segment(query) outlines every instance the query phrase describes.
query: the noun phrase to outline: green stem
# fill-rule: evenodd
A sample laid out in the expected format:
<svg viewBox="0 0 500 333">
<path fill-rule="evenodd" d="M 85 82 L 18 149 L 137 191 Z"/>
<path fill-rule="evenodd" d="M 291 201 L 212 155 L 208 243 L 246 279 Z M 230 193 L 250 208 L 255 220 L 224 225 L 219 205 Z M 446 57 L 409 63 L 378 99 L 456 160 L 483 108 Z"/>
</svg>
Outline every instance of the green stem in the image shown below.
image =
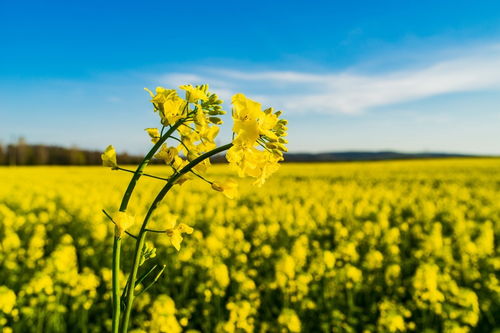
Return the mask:
<svg viewBox="0 0 500 333">
<path fill-rule="evenodd" d="M 140 285 L 159 265 L 157 264 L 156 264 L 153 266 L 144 274 L 136 281 L 135 285 L 136 287 Z"/>
<path fill-rule="evenodd" d="M 144 176 L 160 180 L 167 181 L 168 181 L 168 178 L 165 178 L 149 174 L 145 173 L 142 173 Z M 136 174 L 135 173 L 134 171 L 119 167 L 116 167 L 116 170 L 124 171 L 127 172 Z"/>
<path fill-rule="evenodd" d="M 136 170 L 127 188 L 122 200 L 120 207 L 120 211 L 126 211 L 131 195 L 135 187 L 138 180 L 141 176 L 143 174 L 143 170 L 153 157 L 156 152 L 168 138 L 183 122 L 183 120 L 180 120 L 174 124 L 159 140 L 152 148 L 144 158 Z"/>
<path fill-rule="evenodd" d="M 115 318 L 120 318 L 120 298 L 119 281 L 120 261 L 121 237 L 115 235 L 114 239 L 113 248 L 112 277 L 112 284 L 113 306 L 113 312 L 112 333 L 118 333 L 119 329 L 119 320 L 115 320 Z"/>
<path fill-rule="evenodd" d="M 234 144 L 230 143 L 216 148 L 211 151 L 201 155 L 190 162 L 179 171 L 172 176 L 164 187 L 160 191 L 151 205 L 145 217 L 139 233 L 134 256 L 132 268 L 129 278 L 129 286 L 135 286 L 135 282 L 136 280 L 140 262 L 140 258 L 145 240 L 147 225 L 151 216 L 170 189 L 173 187 L 178 179 L 204 160 L 212 156 L 229 149 Z M 127 332 L 133 303 L 135 295 L 134 292 L 135 287 L 130 289 L 127 295 L 127 301 L 124 315 L 122 319 L 121 332 L 126 333 Z"/>
<path fill-rule="evenodd" d="M 213 184 L 213 182 L 209 180 L 197 173 L 192 170 L 191 169 L 191 173 L 192 173 L 199 178 L 210 184 Z"/>
<path fill-rule="evenodd" d="M 148 271 L 140 277 L 139 278 L 136 282 L 136 287 L 142 283 L 142 282 L 160 265 L 156 264 L 155 265 L 151 267 L 149 271 Z M 125 286 L 120 299 L 123 306 L 124 307 L 125 306 L 125 302 L 124 301 L 126 296 L 128 292 L 129 286 L 129 280 L 127 280 L 126 286 Z"/>
<path fill-rule="evenodd" d="M 150 289 L 158 280 L 162 274 L 166 267 L 166 265 L 163 265 L 162 267 L 155 277 L 152 282 L 139 292 L 137 295 L 138 296 Z"/>
<path fill-rule="evenodd" d="M 137 277 L 137 274 L 140 262 L 140 257 L 139 252 L 141 252 L 145 242 L 146 232 L 141 231 L 139 234 L 138 239 L 136 243 L 136 249 L 134 255 L 134 259 L 131 273 L 129 277 L 129 289 L 127 294 L 127 298 L 124 315 L 122 319 L 121 332 L 127 333 L 128 329 L 128 326 L 130 318 L 134 297 L 135 287 L 135 281 Z"/>
<path fill-rule="evenodd" d="M 179 142 L 183 145 L 187 152 L 188 154 L 190 151 L 189 149 L 183 141 L 176 137 L 171 136 L 170 138 L 171 138 Z"/>
<path fill-rule="evenodd" d="M 113 247 L 112 272 L 113 306 L 113 314 L 112 323 L 113 333 L 117 333 L 119 330 L 120 314 L 120 287 L 119 283 L 120 259 L 121 239 L 119 235 L 115 235 L 115 239 Z M 150 161 L 156 152 L 174 131 L 183 123 L 183 120 L 179 120 L 165 133 L 146 155 L 139 165 L 131 179 L 122 199 L 119 211 L 126 212 L 130 198 L 134 190 L 138 180 L 141 176 L 145 167 Z M 140 239 L 138 241 L 139 244 Z"/>
</svg>

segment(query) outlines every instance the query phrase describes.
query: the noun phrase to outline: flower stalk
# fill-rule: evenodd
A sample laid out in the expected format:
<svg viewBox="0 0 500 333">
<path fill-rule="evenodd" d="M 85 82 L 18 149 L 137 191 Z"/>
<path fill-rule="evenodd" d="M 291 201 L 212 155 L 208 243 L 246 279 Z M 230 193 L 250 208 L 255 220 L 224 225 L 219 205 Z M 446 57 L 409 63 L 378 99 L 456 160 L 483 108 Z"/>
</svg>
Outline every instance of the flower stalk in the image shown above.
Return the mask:
<svg viewBox="0 0 500 333">
<path fill-rule="evenodd" d="M 120 262 L 121 238 L 115 231 L 115 235 L 113 245 L 112 272 L 112 284 L 113 306 L 112 329 L 112 333 L 118 333 L 119 331 L 120 314 L 121 310 L 120 285 L 119 277 L 120 271 Z M 130 198 L 140 177 L 143 175 L 143 171 L 154 155 L 162 145 L 175 131 L 183 122 L 179 120 L 164 134 L 145 156 L 137 168 L 128 185 L 121 202 L 119 211 L 126 212 Z M 120 167 L 117 166 L 114 168 L 118 169 Z"/>
<path fill-rule="evenodd" d="M 232 199 L 237 196 L 237 183 L 232 180 L 210 180 L 204 173 L 209 166 L 211 157 L 225 151 L 228 161 L 238 170 L 239 176 L 250 176 L 256 178 L 255 184 L 260 186 L 270 174 L 276 171 L 278 162 L 283 159 L 282 152 L 286 149 L 282 143 L 286 128 L 286 122 L 278 119 L 280 112 L 272 113 L 272 108 L 262 111 L 259 103 L 253 101 L 240 94 L 233 96 L 233 141 L 218 148 L 214 141 L 222 121 L 218 116 L 226 113 L 222 109 L 222 102 L 215 94 L 209 93 L 207 85 L 197 86 L 186 85 L 179 87 L 185 91 L 185 99 L 178 96 L 177 91 L 160 87 L 156 89 L 156 94 L 146 89 L 150 93 L 155 112 L 159 114 L 162 126 L 160 131 L 156 128 L 147 128 L 146 131 L 154 145 L 134 171 L 119 167 L 113 146 L 108 146 L 102 155 L 103 165 L 115 170 L 134 173 L 124 193 L 118 211 L 112 215 L 103 210 L 106 215 L 115 225 L 112 265 L 112 333 L 126 333 L 130 324 L 133 304 L 136 297 L 150 289 L 159 279 L 167 266 L 156 264 L 138 278 L 140 265 L 156 255 L 156 250 L 149 245 L 145 247 L 145 241 L 148 232 L 160 233 L 169 238 L 172 245 L 179 251 L 183 233 L 191 234 L 194 229 L 183 223 L 171 223 L 170 227 L 163 230 L 147 229 L 149 221 L 163 199 L 174 185 L 181 185 L 186 181 L 196 177 L 208 183 L 212 189 L 223 194 Z M 135 224 L 135 217 L 126 212 L 133 192 L 141 176 L 149 177 L 166 182 L 151 204 L 144 218 L 137 236 L 126 230 Z M 120 291 L 120 256 L 122 239 L 126 234 L 136 241 L 132 263 L 125 288 Z M 154 157 L 162 160 L 172 169 L 172 174 L 166 178 L 146 173 L 143 171 Z M 135 289 L 159 267 L 161 267 L 151 282 L 136 295 Z M 170 139 L 178 143 L 178 147 L 169 147 L 166 142 Z M 259 145 L 264 145 L 264 150 L 259 149 Z"/>
<path fill-rule="evenodd" d="M 135 285 L 134 281 L 136 280 L 140 261 L 140 255 L 142 252 L 147 231 L 147 225 L 153 213 L 157 208 L 159 204 L 180 177 L 193 169 L 197 165 L 207 159 L 232 147 L 232 143 L 230 143 L 215 149 L 198 157 L 189 163 L 183 168 L 172 176 L 165 186 L 160 191 L 152 203 L 142 223 L 135 249 L 132 270 L 129 279 L 129 286 Z M 134 288 L 129 288 L 124 315 L 121 327 L 123 333 L 127 333 L 132 307 L 135 296 Z"/>
</svg>

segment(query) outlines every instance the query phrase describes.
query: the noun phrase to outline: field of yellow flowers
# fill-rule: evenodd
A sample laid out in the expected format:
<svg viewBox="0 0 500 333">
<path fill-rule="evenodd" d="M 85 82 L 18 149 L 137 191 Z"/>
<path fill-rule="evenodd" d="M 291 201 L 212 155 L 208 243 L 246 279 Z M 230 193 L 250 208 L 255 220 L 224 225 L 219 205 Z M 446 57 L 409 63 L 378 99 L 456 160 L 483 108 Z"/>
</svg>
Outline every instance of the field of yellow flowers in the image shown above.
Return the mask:
<svg viewBox="0 0 500 333">
<path fill-rule="evenodd" d="M 158 283 L 138 297 L 134 306 L 133 332 L 486 332 L 500 328 L 499 236 L 500 232 L 500 159 L 448 159 L 444 160 L 318 164 L 286 164 L 257 192 L 249 182 L 242 181 L 239 199 L 229 200 L 202 181 L 193 181 L 173 190 L 162 202 L 150 226 L 160 229 L 165 222 L 176 219 L 193 227 L 196 231 L 185 237 L 178 253 L 163 234 L 148 235 L 148 241 L 157 245 L 146 265 L 166 265 L 165 273 Z M 111 261 L 113 227 L 100 210 L 115 210 L 131 175 L 98 167 L 0 167 L 0 325 L 4 332 L 105 332 L 111 329 Z M 154 179 L 144 179 L 132 197 L 128 211 L 141 216 L 163 183 Z M 133 245 L 124 238 L 122 258 L 130 259 Z M 160 176 L 166 166 L 151 166 L 147 169 Z M 210 171 L 215 174 L 227 173 L 226 167 L 216 166 Z"/>
</svg>

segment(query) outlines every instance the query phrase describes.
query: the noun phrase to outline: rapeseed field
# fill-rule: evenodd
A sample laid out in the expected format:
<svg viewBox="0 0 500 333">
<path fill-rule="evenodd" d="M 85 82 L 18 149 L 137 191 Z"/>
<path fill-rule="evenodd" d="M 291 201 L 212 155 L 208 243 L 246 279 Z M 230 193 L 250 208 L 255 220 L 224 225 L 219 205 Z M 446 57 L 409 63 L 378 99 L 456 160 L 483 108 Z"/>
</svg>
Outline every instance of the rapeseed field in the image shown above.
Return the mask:
<svg viewBox="0 0 500 333">
<path fill-rule="evenodd" d="M 146 240 L 147 268 L 165 266 L 164 273 L 153 286 L 136 297 L 130 329 L 134 332 L 488 332 L 500 327 L 499 237 L 500 231 L 500 158 L 309 164 L 285 164 L 258 191 L 251 181 L 241 181 L 238 197 L 231 201 L 201 180 L 195 179 L 171 191 L 161 203 L 150 224 L 160 230 L 174 221 L 192 226 L 194 233 L 185 236 L 178 253 L 166 235 L 149 233 Z M 100 210 L 114 210 L 132 176 L 100 167 L 6 167 L 0 169 L 0 324 L 4 332 L 105 332 L 111 330 L 111 267 L 114 227 Z M 143 177 L 131 199 L 128 212 L 142 217 L 162 184 L 160 180 Z M 122 247 L 126 273 L 134 250 L 132 242 L 124 238 Z M 226 166 L 214 165 L 208 173 L 217 179 L 230 173 Z M 160 176 L 170 172 L 166 166 L 148 166 L 147 171 Z M 127 279 L 121 276 L 122 290 Z M 128 229 L 133 235 L 138 225 Z"/>
</svg>

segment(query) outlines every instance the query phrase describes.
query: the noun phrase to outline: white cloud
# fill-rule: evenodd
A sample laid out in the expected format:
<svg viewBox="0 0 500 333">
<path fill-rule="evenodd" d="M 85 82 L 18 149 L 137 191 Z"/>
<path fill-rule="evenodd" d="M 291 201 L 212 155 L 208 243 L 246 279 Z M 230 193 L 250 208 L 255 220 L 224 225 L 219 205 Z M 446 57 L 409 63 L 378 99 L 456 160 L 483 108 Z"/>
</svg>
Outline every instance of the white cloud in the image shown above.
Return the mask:
<svg viewBox="0 0 500 333">
<path fill-rule="evenodd" d="M 382 73 L 372 74 L 357 73 L 353 70 L 333 73 L 311 73 L 292 71 L 255 71 L 220 68 L 201 68 L 198 74 L 188 73 L 173 73 L 162 76 L 159 80 L 162 84 L 177 85 L 189 82 L 194 84 L 207 82 L 226 99 L 236 92 L 244 92 L 266 104 L 297 112 L 346 113 L 350 114 L 363 112 L 371 108 L 407 102 L 444 94 L 492 89 L 500 89 L 500 46 L 495 44 L 477 48 L 473 53 L 464 49 L 461 55 L 451 56 L 447 59 L 442 59 L 418 68 L 406 69 L 398 69 Z"/>
</svg>

